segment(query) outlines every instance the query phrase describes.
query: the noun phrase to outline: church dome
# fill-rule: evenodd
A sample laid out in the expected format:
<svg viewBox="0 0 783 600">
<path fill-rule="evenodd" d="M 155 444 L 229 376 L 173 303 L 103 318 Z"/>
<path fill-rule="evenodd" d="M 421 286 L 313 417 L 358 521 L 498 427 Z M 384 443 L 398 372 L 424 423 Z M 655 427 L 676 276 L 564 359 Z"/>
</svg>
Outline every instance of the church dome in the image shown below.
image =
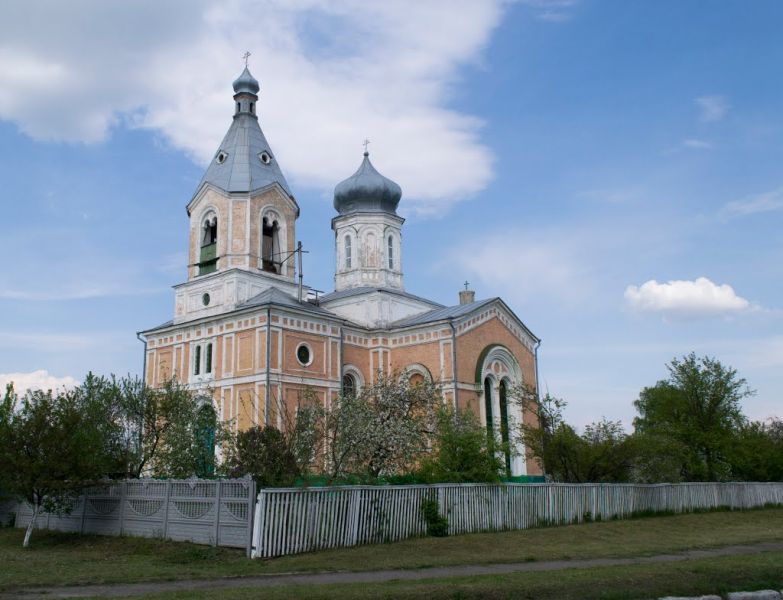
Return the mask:
<svg viewBox="0 0 783 600">
<path fill-rule="evenodd" d="M 246 66 L 241 74 L 233 83 L 233 87 L 235 94 L 244 93 L 250 93 L 256 95 L 260 89 L 259 82 L 252 76 L 247 67 Z"/>
<path fill-rule="evenodd" d="M 401 198 L 402 191 L 398 184 L 380 174 L 374 167 L 369 159 L 369 153 L 365 151 L 363 160 L 358 170 L 350 177 L 339 183 L 334 189 L 334 206 L 340 215 L 355 212 L 387 212 L 396 214 L 396 209 Z"/>
</svg>

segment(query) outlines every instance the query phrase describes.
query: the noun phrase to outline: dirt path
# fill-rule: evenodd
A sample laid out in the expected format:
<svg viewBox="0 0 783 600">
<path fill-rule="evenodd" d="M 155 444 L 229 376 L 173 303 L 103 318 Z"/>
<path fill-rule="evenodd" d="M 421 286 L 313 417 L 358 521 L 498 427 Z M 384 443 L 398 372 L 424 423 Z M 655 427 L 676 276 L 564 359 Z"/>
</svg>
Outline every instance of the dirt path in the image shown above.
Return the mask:
<svg viewBox="0 0 783 600">
<path fill-rule="evenodd" d="M 25 600 L 85 597 L 106 597 L 110 598 L 129 597 L 152 593 L 237 588 L 260 588 L 276 586 L 359 583 L 378 583 L 396 580 L 422 580 L 440 578 L 586 568 L 683 561 L 705 558 L 755 554 L 771 551 L 783 551 L 783 542 L 768 542 L 749 545 L 738 545 L 702 550 L 693 550 L 680 553 L 656 555 L 644 557 L 590 559 L 477 565 L 450 566 L 409 570 L 391 570 L 356 572 L 327 572 L 267 575 L 261 576 L 116 584 L 17 589 L 0 594 L 0 600 L 21 599 Z"/>
</svg>

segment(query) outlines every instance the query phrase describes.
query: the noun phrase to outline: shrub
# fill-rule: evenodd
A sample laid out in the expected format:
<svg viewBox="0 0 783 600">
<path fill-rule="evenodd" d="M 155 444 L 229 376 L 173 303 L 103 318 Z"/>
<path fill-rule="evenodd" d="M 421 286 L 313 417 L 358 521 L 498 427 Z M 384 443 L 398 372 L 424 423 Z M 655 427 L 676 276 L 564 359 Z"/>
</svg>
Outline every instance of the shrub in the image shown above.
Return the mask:
<svg viewBox="0 0 783 600">
<path fill-rule="evenodd" d="M 434 537 L 446 537 L 448 534 L 448 520 L 439 513 L 438 501 L 431 499 L 424 499 L 421 505 L 421 513 L 427 525 L 427 534 Z"/>
<path fill-rule="evenodd" d="M 259 487 L 282 487 L 293 486 L 300 474 L 296 458 L 289 448 L 282 433 L 274 427 L 260 427 L 256 426 L 237 434 L 234 447 L 230 449 L 230 455 L 228 461 L 228 474 L 233 477 L 240 477 L 248 474 L 254 479 Z"/>
</svg>

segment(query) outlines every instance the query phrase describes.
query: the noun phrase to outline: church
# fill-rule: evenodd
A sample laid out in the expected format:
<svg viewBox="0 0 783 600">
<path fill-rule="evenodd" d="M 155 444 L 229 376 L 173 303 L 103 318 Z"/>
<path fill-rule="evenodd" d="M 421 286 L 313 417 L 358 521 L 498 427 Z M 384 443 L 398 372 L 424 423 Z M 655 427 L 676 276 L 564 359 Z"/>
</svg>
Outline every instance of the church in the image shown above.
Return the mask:
<svg viewBox="0 0 783 600">
<path fill-rule="evenodd" d="M 537 338 L 500 297 L 476 300 L 471 290 L 460 290 L 457 304 L 447 306 L 405 291 L 403 265 L 403 218 L 396 213 L 403 193 L 399 185 L 377 172 L 366 150 L 356 173 L 336 185 L 334 192 L 335 277 L 334 291 L 320 295 L 303 284 L 300 245 L 295 234 L 300 207 L 258 122 L 259 84 L 246 67 L 233 84 L 233 120 L 187 207 L 189 226 L 187 281 L 175 286 L 174 317 L 166 323 L 139 333 L 145 345 L 144 378 L 154 388 L 173 377 L 210 397 L 218 417 L 241 429 L 259 425 L 283 426 L 282 414 L 294 414 L 302 391 L 309 387 L 324 404 L 337 401 L 341 393 L 352 393 L 372 382 L 379 372 L 402 373 L 413 382 L 427 380 L 439 385 L 445 403 L 475 413 L 483 424 L 504 435 L 511 420 L 534 423 L 536 417 L 506 400 L 507 389 L 521 382 L 537 388 Z M 541 475 L 540 465 L 521 447 L 515 456 L 507 457 L 507 471 L 514 477 Z"/>
</svg>

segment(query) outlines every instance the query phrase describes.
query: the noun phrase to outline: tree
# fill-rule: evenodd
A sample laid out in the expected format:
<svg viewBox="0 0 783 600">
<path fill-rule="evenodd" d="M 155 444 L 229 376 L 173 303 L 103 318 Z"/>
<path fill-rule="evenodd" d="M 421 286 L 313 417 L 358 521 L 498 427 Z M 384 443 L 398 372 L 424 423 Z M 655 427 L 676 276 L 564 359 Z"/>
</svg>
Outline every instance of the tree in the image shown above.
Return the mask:
<svg viewBox="0 0 783 600">
<path fill-rule="evenodd" d="M 255 426 L 237 434 L 233 448 L 227 461 L 228 472 L 230 476 L 239 477 L 250 474 L 260 487 L 284 487 L 293 485 L 300 473 L 296 458 L 289 448 L 283 434 L 277 429 L 271 426 L 263 427 Z"/>
<path fill-rule="evenodd" d="M 326 468 L 331 480 L 348 475 L 357 475 L 368 478 L 413 472 L 420 458 L 428 451 L 434 434 L 437 408 L 442 404 L 440 393 L 434 384 L 426 381 L 413 384 L 402 373 L 383 374 L 379 370 L 374 383 L 363 388 L 359 393 L 342 395 L 328 406 L 322 408 L 322 424 L 327 454 Z"/>
<path fill-rule="evenodd" d="M 766 422 L 755 421 L 743 425 L 737 433 L 729 452 L 732 478 L 747 481 L 783 481 L 783 422 L 779 419 L 770 419 Z"/>
<path fill-rule="evenodd" d="M 504 465 L 487 433 L 486 428 L 480 424 L 472 412 L 454 410 L 443 406 L 437 413 L 437 431 L 432 452 L 423 459 L 419 471 L 419 478 L 431 483 L 444 482 L 496 482 L 500 480 L 500 474 L 504 469 Z"/>
<path fill-rule="evenodd" d="M 33 514 L 24 538 L 23 546 L 28 547 L 37 516 L 42 509 L 55 512 L 69 512 L 82 488 L 98 481 L 117 467 L 116 456 L 113 452 L 113 441 L 107 434 L 110 428 L 94 424 L 93 419 L 96 409 L 89 396 L 79 389 L 62 391 L 30 391 L 22 398 L 20 406 L 18 397 L 9 386 L 0 409 L 0 487 L 18 499 L 27 501 L 33 508 Z"/>
<path fill-rule="evenodd" d="M 682 477 L 687 480 L 706 480 L 711 481 L 727 479 L 732 471 L 728 459 L 733 438 L 745 423 L 740 407 L 741 400 L 753 394 L 745 379 L 738 377 L 736 370 L 725 366 L 715 359 L 708 357 L 697 358 L 694 352 L 680 359 L 673 359 L 668 366 L 669 380 L 660 381 L 654 386 L 643 389 L 634 404 L 640 414 L 634 421 L 635 430 L 640 434 L 657 436 L 674 441 L 686 449 L 680 467 Z"/>
</svg>

